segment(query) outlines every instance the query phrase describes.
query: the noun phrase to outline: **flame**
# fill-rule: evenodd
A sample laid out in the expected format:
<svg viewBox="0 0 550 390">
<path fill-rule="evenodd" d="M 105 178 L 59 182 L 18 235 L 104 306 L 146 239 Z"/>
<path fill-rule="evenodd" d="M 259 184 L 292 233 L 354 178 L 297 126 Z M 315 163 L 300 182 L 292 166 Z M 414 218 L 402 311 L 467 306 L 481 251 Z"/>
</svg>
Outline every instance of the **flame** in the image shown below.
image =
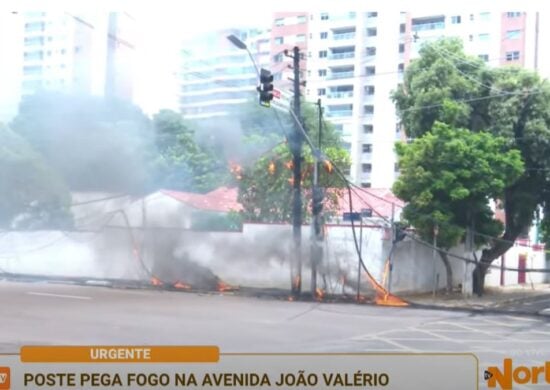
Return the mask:
<svg viewBox="0 0 550 390">
<path fill-rule="evenodd" d="M 319 301 L 323 300 L 324 296 L 325 295 L 323 290 L 320 288 L 316 288 L 315 294 L 318 301 L 319 299 Z"/>
<path fill-rule="evenodd" d="M 230 162 L 229 165 L 231 174 L 233 174 L 237 180 L 242 180 L 242 167 L 238 164 L 234 162 Z"/>
<path fill-rule="evenodd" d="M 290 296 L 289 295 L 288 300 L 289 302 L 293 302 L 294 301 L 294 297 Z"/>
<path fill-rule="evenodd" d="M 382 278 L 382 286 L 385 286 L 386 284 L 387 277 L 389 274 L 389 259 L 388 259 L 385 264 L 384 270 Z"/>
<path fill-rule="evenodd" d="M 285 163 L 286 168 L 292 170 L 294 166 L 293 162 L 294 161 L 290 160 L 289 161 Z"/>
<path fill-rule="evenodd" d="M 272 161 L 271 160 L 268 166 L 268 170 L 269 174 L 273 175 L 275 173 L 276 169 L 275 163 Z"/>
<path fill-rule="evenodd" d="M 183 283 L 179 281 L 173 285 L 174 288 L 179 289 L 190 290 L 191 288 L 191 286 L 189 284 Z"/>
<path fill-rule="evenodd" d="M 162 286 L 163 284 L 161 280 L 153 276 L 150 281 L 153 286 Z"/>
<path fill-rule="evenodd" d="M 324 160 L 323 162 L 325 169 L 328 173 L 332 173 L 333 171 L 333 166 L 331 162 L 327 160 Z"/>
<path fill-rule="evenodd" d="M 230 285 L 220 280 L 217 285 L 217 290 L 221 292 L 233 291 L 238 289 L 239 288 Z"/>
</svg>

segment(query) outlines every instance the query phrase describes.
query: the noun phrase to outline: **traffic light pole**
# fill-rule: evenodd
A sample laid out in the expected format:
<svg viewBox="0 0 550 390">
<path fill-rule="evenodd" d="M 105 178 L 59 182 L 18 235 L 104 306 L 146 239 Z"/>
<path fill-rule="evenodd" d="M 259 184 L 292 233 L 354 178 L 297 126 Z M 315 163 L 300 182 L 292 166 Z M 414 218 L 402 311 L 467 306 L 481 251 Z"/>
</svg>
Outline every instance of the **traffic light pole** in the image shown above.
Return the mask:
<svg viewBox="0 0 550 390">
<path fill-rule="evenodd" d="M 291 293 L 294 297 L 298 297 L 301 293 L 302 273 L 301 233 L 302 223 L 301 171 L 302 165 L 302 159 L 303 139 L 298 123 L 292 136 L 291 149 L 293 156 L 293 201 L 292 214 L 293 236 L 293 252 L 291 268 Z M 300 123 L 302 122 L 300 95 L 300 50 L 297 46 L 293 48 L 294 92 L 294 112 Z"/>
</svg>

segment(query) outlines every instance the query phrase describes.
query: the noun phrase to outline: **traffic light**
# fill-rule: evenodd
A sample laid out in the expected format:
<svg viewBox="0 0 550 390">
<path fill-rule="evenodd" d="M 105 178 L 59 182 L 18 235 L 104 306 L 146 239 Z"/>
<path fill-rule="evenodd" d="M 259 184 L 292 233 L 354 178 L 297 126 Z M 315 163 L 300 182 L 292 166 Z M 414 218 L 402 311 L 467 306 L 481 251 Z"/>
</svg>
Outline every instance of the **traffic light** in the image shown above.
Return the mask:
<svg viewBox="0 0 550 390">
<path fill-rule="evenodd" d="M 262 68 L 260 74 L 260 84 L 257 88 L 259 95 L 259 99 L 260 105 L 266 107 L 270 107 L 271 103 L 271 100 L 273 100 L 273 76 L 270 71 Z"/>
</svg>

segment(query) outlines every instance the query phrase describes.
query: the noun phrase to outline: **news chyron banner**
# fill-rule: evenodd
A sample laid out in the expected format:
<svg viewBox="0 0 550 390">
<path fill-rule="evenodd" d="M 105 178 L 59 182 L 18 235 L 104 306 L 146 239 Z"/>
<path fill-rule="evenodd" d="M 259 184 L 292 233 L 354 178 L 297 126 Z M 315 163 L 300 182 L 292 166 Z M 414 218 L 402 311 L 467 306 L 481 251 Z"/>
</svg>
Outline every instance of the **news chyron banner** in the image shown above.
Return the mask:
<svg viewBox="0 0 550 390">
<path fill-rule="evenodd" d="M 254 388 L 277 389 L 347 389 L 351 388 L 376 389 L 454 389 L 459 390 L 478 389 L 478 359 L 472 354 L 409 354 L 387 353 L 380 354 L 358 353 L 345 354 L 223 353 L 215 346 L 23 346 L 18 354 L 0 354 L 0 390 L 41 389 L 171 389 L 187 388 L 198 389 Z"/>
</svg>

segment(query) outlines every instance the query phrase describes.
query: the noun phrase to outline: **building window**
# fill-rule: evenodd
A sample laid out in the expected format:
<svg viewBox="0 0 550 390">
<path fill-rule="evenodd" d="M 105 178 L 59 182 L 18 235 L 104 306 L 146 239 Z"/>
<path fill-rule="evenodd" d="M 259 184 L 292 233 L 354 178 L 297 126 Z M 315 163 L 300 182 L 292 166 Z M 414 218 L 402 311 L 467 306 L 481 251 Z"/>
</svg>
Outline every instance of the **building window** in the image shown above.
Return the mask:
<svg viewBox="0 0 550 390">
<path fill-rule="evenodd" d="M 365 153 L 371 153 L 372 151 L 372 144 L 362 144 L 362 152 Z"/>
<path fill-rule="evenodd" d="M 370 173 L 372 170 L 372 164 L 368 163 L 363 163 L 362 166 L 362 172 L 365 173 Z"/>
<path fill-rule="evenodd" d="M 278 45 L 283 44 L 284 40 L 284 38 L 282 37 L 276 37 L 274 40 L 276 45 L 277 43 Z"/>
<path fill-rule="evenodd" d="M 399 167 L 399 163 L 394 163 L 394 172 L 398 172 L 400 171 Z"/>
<path fill-rule="evenodd" d="M 367 12 L 367 18 L 374 18 L 378 16 L 378 13 L 376 12 Z"/>
<path fill-rule="evenodd" d="M 508 30 L 506 33 L 506 39 L 519 39 L 521 34 L 521 30 L 517 29 L 518 30 Z"/>
<path fill-rule="evenodd" d="M 284 18 L 278 18 L 280 19 L 275 19 L 275 26 L 284 26 Z"/>
<path fill-rule="evenodd" d="M 329 18 L 329 14 L 327 13 L 321 13 L 320 18 L 322 20 L 328 20 Z"/>
<path fill-rule="evenodd" d="M 488 41 L 490 38 L 490 34 L 486 33 L 483 33 L 478 35 L 478 40 L 481 41 Z"/>
<path fill-rule="evenodd" d="M 399 46 L 399 53 L 404 53 L 405 51 L 405 45 L 404 43 L 400 43 Z"/>
<path fill-rule="evenodd" d="M 273 61 L 276 63 L 282 62 L 283 60 L 283 55 L 284 54 L 280 53 L 278 54 L 273 57 Z"/>
<path fill-rule="evenodd" d="M 374 75 L 375 75 L 375 67 L 373 66 L 368 66 L 365 68 L 365 72 L 367 76 Z"/>
<path fill-rule="evenodd" d="M 474 14 L 470 14 L 470 21 L 474 21 Z"/>
<path fill-rule="evenodd" d="M 399 134 L 401 130 L 401 123 L 396 123 L 396 127 L 395 128 L 396 134 Z"/>
<path fill-rule="evenodd" d="M 375 93 L 375 87 L 372 85 L 368 85 L 364 87 L 364 91 L 365 95 L 374 95 Z"/>
<path fill-rule="evenodd" d="M 520 12 L 507 12 L 506 14 L 507 18 L 515 18 L 520 17 L 522 13 Z"/>
<path fill-rule="evenodd" d="M 298 34 L 296 37 L 296 42 L 303 42 L 307 39 L 306 38 L 305 34 Z"/>
<path fill-rule="evenodd" d="M 509 52 L 506 52 L 506 61 L 512 61 L 519 60 L 520 58 L 520 52 L 518 51 L 513 51 Z"/>
<path fill-rule="evenodd" d="M 364 124 L 363 127 L 363 133 L 366 134 L 372 134 L 373 132 L 373 125 L 371 124 Z"/>
<path fill-rule="evenodd" d="M 364 108 L 364 114 L 365 114 L 369 115 L 374 113 L 374 106 L 372 105 L 365 105 Z"/>
<path fill-rule="evenodd" d="M 323 96 L 326 95 L 326 90 L 325 88 L 322 88 L 318 89 L 318 94 L 319 96 Z"/>
<path fill-rule="evenodd" d="M 406 24 L 402 23 L 404 24 L 400 24 L 399 30 L 401 34 L 404 34 L 406 31 Z"/>
<path fill-rule="evenodd" d="M 489 60 L 489 55 L 487 54 L 480 54 L 482 55 L 478 55 L 478 59 L 479 58 L 485 62 L 488 62 Z"/>
<path fill-rule="evenodd" d="M 401 63 L 399 64 L 398 65 L 398 72 L 400 73 L 404 72 L 404 65 L 405 64 Z"/>
<path fill-rule="evenodd" d="M 368 56 L 372 56 L 376 55 L 376 47 L 367 47 L 366 50 L 366 55 Z"/>
<path fill-rule="evenodd" d="M 320 39 L 327 39 L 328 37 L 328 32 L 321 32 L 320 35 Z"/>
<path fill-rule="evenodd" d="M 480 20 L 485 21 L 489 21 L 490 19 L 490 12 L 483 12 L 481 13 L 480 14 Z"/>
<path fill-rule="evenodd" d="M 74 52 L 77 53 L 81 52 L 80 51 L 80 47 L 78 46 L 77 46 L 74 48 Z"/>
<path fill-rule="evenodd" d="M 371 188 L 371 183 L 369 182 L 362 182 L 361 185 L 362 188 Z"/>
<path fill-rule="evenodd" d="M 367 28 L 367 36 L 369 37 L 373 37 L 377 35 L 377 28 L 373 27 L 374 28 Z"/>
<path fill-rule="evenodd" d="M 306 23 L 307 19 L 306 15 L 301 15 L 297 17 L 297 22 L 298 24 L 302 24 Z"/>
<path fill-rule="evenodd" d="M 319 51 L 319 58 L 326 58 L 327 56 L 327 51 L 325 50 L 321 50 L 323 51 Z"/>
<path fill-rule="evenodd" d="M 451 23 L 454 24 L 460 24 L 461 22 L 461 16 L 459 15 L 455 15 L 457 16 L 452 16 L 451 19 Z"/>
<path fill-rule="evenodd" d="M 325 77 L 327 73 L 326 69 L 320 69 L 318 72 L 319 76 L 321 77 Z"/>
</svg>

